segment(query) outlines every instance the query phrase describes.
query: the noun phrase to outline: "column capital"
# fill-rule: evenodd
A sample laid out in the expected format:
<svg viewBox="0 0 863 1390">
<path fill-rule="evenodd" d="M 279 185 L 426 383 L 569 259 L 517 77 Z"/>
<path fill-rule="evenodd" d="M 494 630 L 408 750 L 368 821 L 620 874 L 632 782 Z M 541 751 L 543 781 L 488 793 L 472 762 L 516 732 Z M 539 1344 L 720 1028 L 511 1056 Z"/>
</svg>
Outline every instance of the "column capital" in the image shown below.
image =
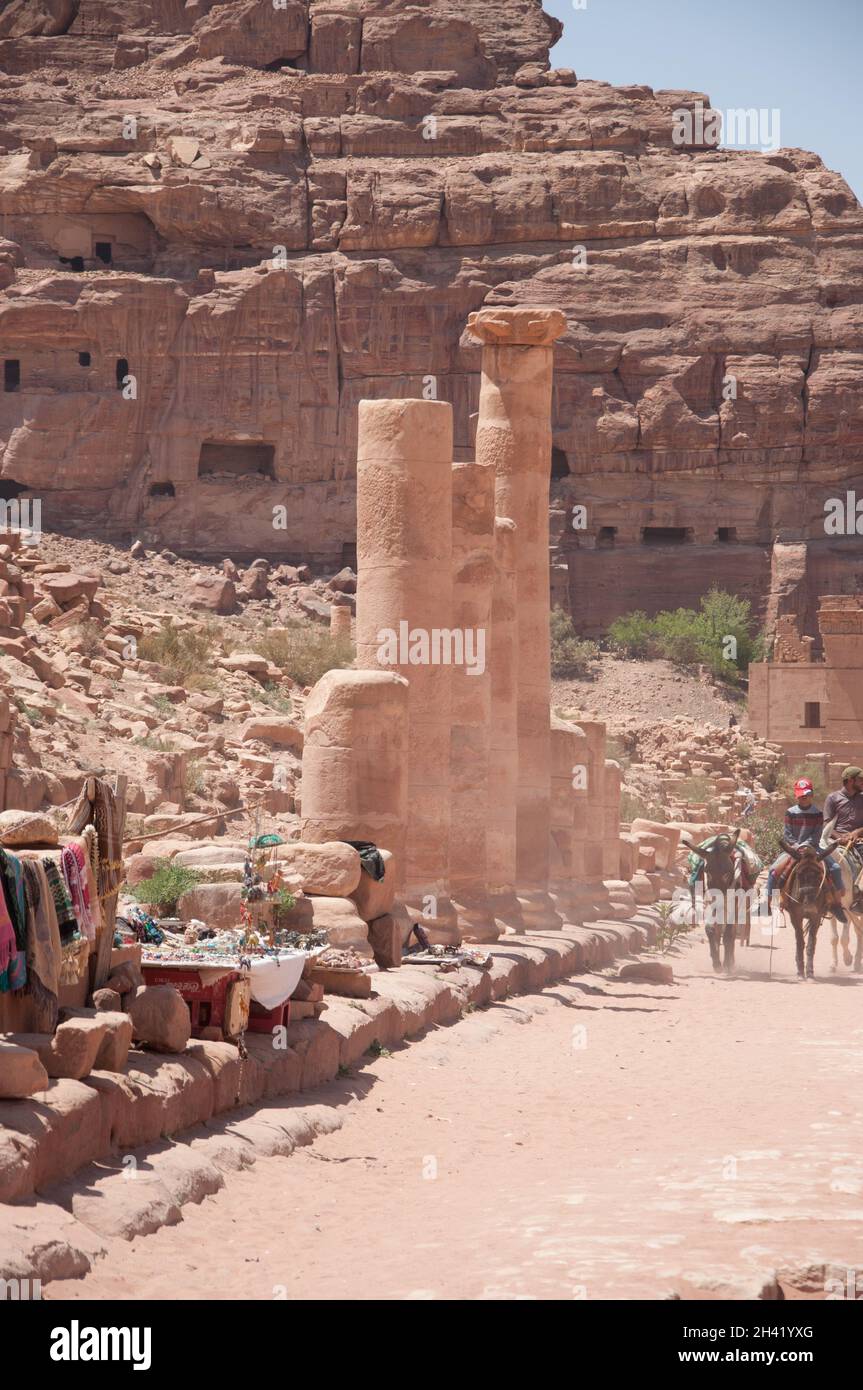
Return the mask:
<svg viewBox="0 0 863 1390">
<path fill-rule="evenodd" d="M 487 345 L 518 346 L 547 346 L 554 342 L 566 329 L 566 316 L 559 310 L 542 306 L 521 305 L 517 307 L 487 306 L 468 316 L 468 328 L 471 334 Z"/>
</svg>

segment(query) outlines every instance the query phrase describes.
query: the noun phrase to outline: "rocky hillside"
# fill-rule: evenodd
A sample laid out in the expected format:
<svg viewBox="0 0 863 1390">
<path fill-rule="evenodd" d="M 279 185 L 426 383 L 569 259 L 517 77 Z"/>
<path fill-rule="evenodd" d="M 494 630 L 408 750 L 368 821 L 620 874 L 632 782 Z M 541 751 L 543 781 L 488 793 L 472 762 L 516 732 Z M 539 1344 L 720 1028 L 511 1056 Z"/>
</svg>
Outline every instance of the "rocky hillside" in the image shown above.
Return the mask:
<svg viewBox="0 0 863 1390">
<path fill-rule="evenodd" d="M 61 806 L 76 796 L 86 773 L 126 774 L 130 835 L 179 832 L 198 838 L 229 829 L 241 838 L 261 822 L 289 837 L 296 827 L 304 697 L 309 684 L 329 665 L 349 662 L 353 655 L 349 639 L 332 639 L 326 623 L 332 603 L 352 608 L 355 577 L 347 570 L 326 584 L 288 566 L 272 568 L 262 559 L 240 573 L 229 559 L 221 568 L 195 566 L 168 551 L 148 554 L 139 543 L 129 550 L 46 535 L 37 546 L 0 545 L 0 580 L 8 595 L 0 601 L 0 669 L 7 729 L 0 744 L 5 756 L 6 804 L 26 810 Z M 193 827 L 187 822 L 206 815 L 216 817 Z"/>
<path fill-rule="evenodd" d="M 559 31 L 534 0 L 491 6 L 478 0 L 288 0 L 283 10 L 261 0 L 123 0 L 0 0 L 0 208 L 2 223 L 0 321 L 8 388 L 0 397 L 0 483 L 5 494 L 41 497 L 46 528 L 168 545 L 183 554 L 350 564 L 355 538 L 353 469 L 357 402 L 364 397 L 436 393 L 454 404 L 458 451 L 470 451 L 479 351 L 463 333 L 468 313 L 486 303 L 545 302 L 566 311 L 569 330 L 558 346 L 554 414 L 558 590 L 590 633 L 622 608 L 657 607 L 716 582 L 764 601 L 774 536 L 813 542 L 812 583 L 855 584 L 861 568 L 855 538 L 824 541 L 822 497 L 858 477 L 863 413 L 856 385 L 863 362 L 861 210 L 842 178 L 799 149 L 760 154 L 673 143 L 674 112 L 709 105 L 705 95 L 613 86 L 550 67 L 549 50 Z M 568 527 L 573 501 L 588 506 L 585 530 Z"/>
</svg>

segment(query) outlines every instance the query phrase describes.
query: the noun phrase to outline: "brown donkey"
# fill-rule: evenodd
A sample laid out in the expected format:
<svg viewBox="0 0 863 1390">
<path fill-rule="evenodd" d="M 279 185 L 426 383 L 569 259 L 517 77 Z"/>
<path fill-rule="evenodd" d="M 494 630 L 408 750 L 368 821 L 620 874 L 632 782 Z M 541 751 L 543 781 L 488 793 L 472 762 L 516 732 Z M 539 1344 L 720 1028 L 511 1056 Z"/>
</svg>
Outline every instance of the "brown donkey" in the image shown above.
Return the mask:
<svg viewBox="0 0 863 1390">
<path fill-rule="evenodd" d="M 827 872 L 824 860 L 836 847 L 837 841 L 820 850 L 811 845 L 792 847 L 780 840 L 780 847 L 796 861 L 780 886 L 780 905 L 788 914 L 795 932 L 797 968 L 799 978 L 814 979 L 814 956 L 818 931 L 823 917 L 835 902 L 835 890 Z M 805 939 L 805 967 L 804 962 L 804 935 Z"/>
<path fill-rule="evenodd" d="M 741 890 L 740 858 L 736 851 L 740 832 L 739 827 L 732 837 L 726 833 L 718 834 L 710 848 L 700 848 L 685 840 L 680 841 L 696 858 L 702 861 L 705 888 L 710 896 L 705 908 L 705 929 L 710 949 L 714 972 L 732 974 L 735 962 L 735 942 Z M 695 907 L 695 885 L 693 881 L 690 888 L 693 910 Z M 720 939 L 719 926 L 721 926 L 722 960 L 719 952 Z M 720 903 L 721 907 L 717 914 L 716 908 Z"/>
</svg>

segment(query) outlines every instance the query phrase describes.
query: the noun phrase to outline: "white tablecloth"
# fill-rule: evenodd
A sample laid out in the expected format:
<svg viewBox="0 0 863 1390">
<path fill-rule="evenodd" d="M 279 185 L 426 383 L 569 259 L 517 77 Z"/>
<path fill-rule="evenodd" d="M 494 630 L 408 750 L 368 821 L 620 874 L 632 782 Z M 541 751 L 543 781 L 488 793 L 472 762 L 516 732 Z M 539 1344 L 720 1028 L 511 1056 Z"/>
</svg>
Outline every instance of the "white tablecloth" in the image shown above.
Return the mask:
<svg viewBox="0 0 863 1390">
<path fill-rule="evenodd" d="M 292 995 L 301 977 L 307 957 L 305 952 L 286 952 L 276 957 L 251 958 L 251 998 L 265 1009 L 273 1009 Z"/>
</svg>

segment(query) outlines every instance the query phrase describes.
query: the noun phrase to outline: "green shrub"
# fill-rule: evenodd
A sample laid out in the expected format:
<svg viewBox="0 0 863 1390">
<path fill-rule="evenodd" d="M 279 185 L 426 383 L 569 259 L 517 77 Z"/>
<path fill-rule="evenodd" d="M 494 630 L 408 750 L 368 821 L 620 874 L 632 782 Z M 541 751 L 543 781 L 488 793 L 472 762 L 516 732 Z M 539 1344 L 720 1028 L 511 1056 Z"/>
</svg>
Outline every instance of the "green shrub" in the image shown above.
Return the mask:
<svg viewBox="0 0 863 1390">
<path fill-rule="evenodd" d="M 771 864 L 779 853 L 779 842 L 784 826 L 784 818 L 771 809 L 757 809 L 744 823 L 752 831 L 755 851 L 765 864 Z"/>
<path fill-rule="evenodd" d="M 264 656 L 302 686 L 313 686 L 328 670 L 349 667 L 356 656 L 353 642 L 347 637 L 334 637 L 323 627 L 292 622 L 286 627 L 267 630 L 251 639 L 250 649 Z"/>
<path fill-rule="evenodd" d="M 194 870 L 167 860 L 160 859 L 155 861 L 152 875 L 130 889 L 132 895 L 140 902 L 153 905 L 161 916 L 170 916 L 175 913 L 178 901 L 181 895 L 202 881 L 202 875 Z"/>
<path fill-rule="evenodd" d="M 208 630 L 183 630 L 170 621 L 164 623 L 157 633 L 144 635 L 138 642 L 137 653 L 139 658 L 156 663 L 164 667 L 171 681 L 189 688 L 206 688 L 213 684 L 211 670 L 215 636 Z"/>
<path fill-rule="evenodd" d="M 637 819 L 645 819 L 658 822 L 665 823 L 667 819 L 667 812 L 662 806 L 625 790 L 621 792 L 620 811 L 621 821 L 629 823 Z"/>
<path fill-rule="evenodd" d="M 184 779 L 184 788 L 187 795 L 202 795 L 206 789 L 206 783 L 202 765 L 203 757 L 192 757 L 187 764 Z"/>
<path fill-rule="evenodd" d="M 275 684 L 270 683 L 264 686 L 261 691 L 256 694 L 257 699 L 277 712 L 293 715 L 294 707 L 290 693 L 285 693 Z"/>
<path fill-rule="evenodd" d="M 636 610 L 620 617 L 613 622 L 608 631 L 608 638 L 612 649 L 620 655 L 632 659 L 648 659 L 656 655 L 655 646 L 655 633 L 652 620 L 641 610 Z"/>
<path fill-rule="evenodd" d="M 597 643 L 579 638 L 574 629 L 570 616 L 558 605 L 552 609 L 550 621 L 551 655 L 551 672 L 554 677 L 573 678 L 589 675 L 593 664 L 598 659 L 599 649 Z"/>
<path fill-rule="evenodd" d="M 753 660 L 760 660 L 763 653 L 763 640 L 753 634 L 753 620 L 749 602 L 725 591 L 714 588 L 702 598 L 698 609 L 682 608 L 661 611 L 650 619 L 641 609 L 624 615 L 611 624 L 608 633 L 610 645 L 618 654 L 633 659 L 653 659 L 661 657 L 681 666 L 706 665 L 714 676 L 735 683 Z M 733 657 L 726 655 L 728 637 L 735 639 L 736 651 Z"/>
<path fill-rule="evenodd" d="M 677 794 L 687 801 L 698 803 L 705 802 L 709 797 L 713 789 L 713 784 L 710 778 L 704 775 L 692 775 L 682 779 Z"/>
<path fill-rule="evenodd" d="M 660 920 L 657 925 L 655 946 L 651 949 L 660 954 L 666 954 L 675 947 L 678 939 L 684 937 L 695 930 L 695 923 L 679 922 L 672 921 L 671 916 L 675 906 L 673 902 L 662 901 L 657 904 Z"/>
</svg>

